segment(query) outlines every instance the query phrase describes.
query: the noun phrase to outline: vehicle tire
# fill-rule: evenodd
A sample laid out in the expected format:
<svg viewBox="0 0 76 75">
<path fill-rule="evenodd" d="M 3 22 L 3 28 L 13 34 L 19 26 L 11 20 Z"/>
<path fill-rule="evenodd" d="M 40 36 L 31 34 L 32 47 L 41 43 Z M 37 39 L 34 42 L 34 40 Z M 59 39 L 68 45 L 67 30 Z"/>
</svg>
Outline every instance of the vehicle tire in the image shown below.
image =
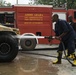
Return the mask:
<svg viewBox="0 0 76 75">
<path fill-rule="evenodd" d="M 13 60 L 16 56 L 18 53 L 18 45 L 17 40 L 10 35 L 0 35 L 0 62 L 9 62 Z"/>
<path fill-rule="evenodd" d="M 21 38 L 20 41 L 20 43 L 22 50 L 34 50 L 36 46 L 37 43 L 35 38 L 30 38 L 32 39 L 26 38 Z M 33 36 L 29 34 L 26 34 L 28 35 L 24 35 L 27 36 Z"/>
</svg>

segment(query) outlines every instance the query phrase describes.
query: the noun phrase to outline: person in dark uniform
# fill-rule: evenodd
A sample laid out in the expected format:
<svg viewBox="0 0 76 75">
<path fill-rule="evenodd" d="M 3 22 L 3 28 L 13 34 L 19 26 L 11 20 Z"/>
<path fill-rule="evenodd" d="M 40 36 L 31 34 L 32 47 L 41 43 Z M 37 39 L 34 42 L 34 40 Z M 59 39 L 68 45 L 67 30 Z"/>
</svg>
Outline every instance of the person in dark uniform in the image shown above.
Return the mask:
<svg viewBox="0 0 76 75">
<path fill-rule="evenodd" d="M 73 18 L 70 14 L 70 16 L 68 16 L 68 21 L 71 26 L 72 26 L 76 33 L 76 24 L 73 20 Z"/>
<path fill-rule="evenodd" d="M 65 47 L 65 49 L 68 49 L 68 56 L 69 56 L 75 52 L 75 45 L 74 41 L 75 37 L 75 32 L 71 25 L 69 25 L 69 23 L 64 20 L 59 19 L 59 16 L 56 14 L 55 13 L 52 17 L 52 21 L 55 22 L 56 22 L 55 27 L 55 31 L 56 35 L 55 38 L 59 40 L 60 40 L 60 42 L 59 47 L 57 53 L 58 51 L 58 56 L 56 61 L 52 63 L 55 64 L 61 64 L 61 61 L 63 49 L 62 41 Z M 76 60 L 75 58 L 73 64 L 76 65 Z"/>
<path fill-rule="evenodd" d="M 70 14 L 70 16 L 68 16 L 68 21 L 71 26 L 72 26 L 75 32 L 75 37 L 76 35 L 76 24 L 73 20 L 73 18 Z M 76 53 L 73 53 L 73 55 L 70 55 L 70 58 L 74 58 L 74 54 Z M 75 48 L 76 46 L 76 36 L 74 41 L 75 43 Z"/>
</svg>

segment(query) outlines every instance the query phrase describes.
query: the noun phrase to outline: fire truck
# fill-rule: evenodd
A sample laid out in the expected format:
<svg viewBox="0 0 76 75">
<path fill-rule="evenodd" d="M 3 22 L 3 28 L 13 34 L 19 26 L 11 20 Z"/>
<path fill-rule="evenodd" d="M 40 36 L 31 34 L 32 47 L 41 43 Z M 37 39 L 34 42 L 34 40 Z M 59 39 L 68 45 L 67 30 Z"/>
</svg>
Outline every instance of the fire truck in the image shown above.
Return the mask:
<svg viewBox="0 0 76 75">
<path fill-rule="evenodd" d="M 14 44 L 14 43 L 16 44 L 14 45 L 19 44 L 23 50 L 28 50 L 33 49 L 35 48 L 37 44 L 49 44 L 48 40 L 44 38 L 38 39 L 37 36 L 39 37 L 44 36 L 49 36 L 49 35 L 53 36 L 55 35 L 54 30 L 55 27 L 53 23 L 52 22 L 52 15 L 54 14 L 58 14 L 60 19 L 68 20 L 67 19 L 67 18 L 70 14 L 73 18 L 73 21 L 76 22 L 76 10 L 71 9 L 67 10 L 63 8 L 53 8 L 52 6 L 48 5 L 13 5 L 15 6 L 7 7 L 0 7 L 0 23 L 1 25 L 13 28 L 18 28 L 20 31 L 20 35 L 23 36 L 30 36 L 34 37 L 35 38 L 30 38 L 29 40 L 29 37 L 27 38 L 19 38 L 19 39 L 14 37 L 14 36 L 9 35 L 9 33 L 7 34 L 4 33 L 8 30 L 5 30 L 5 32 L 0 31 L 1 35 L 0 36 L 1 37 L 4 38 L 5 36 L 3 35 L 8 35 L 5 37 L 9 38 L 10 37 L 14 39 L 8 39 L 8 41 L 12 40 L 11 41 L 12 44 L 10 45 Z M 11 48 L 9 44 L 9 43 L 8 44 L 6 40 L 6 43 L 3 39 L 3 42 L 1 41 L 0 46 L 1 51 L 0 52 L 0 61 L 9 61 L 14 59 L 17 54 L 18 50 L 16 52 L 10 51 L 10 47 Z M 51 41 L 50 44 L 58 44 L 59 42 L 59 41 L 55 39 Z M 12 53 L 12 57 L 11 54 L 11 52 Z M 16 54 L 14 55 L 13 55 L 14 53 Z M 12 41 L 14 40 L 15 42 Z M 1 39 L 0 37 L 0 41 Z M 12 48 L 14 48 L 13 46 Z"/>
</svg>

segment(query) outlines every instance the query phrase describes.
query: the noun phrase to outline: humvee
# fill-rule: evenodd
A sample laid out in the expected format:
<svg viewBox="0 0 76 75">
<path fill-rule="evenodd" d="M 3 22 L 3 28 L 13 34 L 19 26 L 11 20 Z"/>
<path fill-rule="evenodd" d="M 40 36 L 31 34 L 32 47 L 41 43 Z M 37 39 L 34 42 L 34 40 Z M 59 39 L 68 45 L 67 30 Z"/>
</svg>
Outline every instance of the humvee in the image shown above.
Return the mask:
<svg viewBox="0 0 76 75">
<path fill-rule="evenodd" d="M 15 37 L 14 36 L 19 34 L 19 29 L 8 27 L 4 26 L 0 24 L 0 62 L 9 62 L 13 60 L 16 56 L 18 53 L 18 39 Z"/>
</svg>

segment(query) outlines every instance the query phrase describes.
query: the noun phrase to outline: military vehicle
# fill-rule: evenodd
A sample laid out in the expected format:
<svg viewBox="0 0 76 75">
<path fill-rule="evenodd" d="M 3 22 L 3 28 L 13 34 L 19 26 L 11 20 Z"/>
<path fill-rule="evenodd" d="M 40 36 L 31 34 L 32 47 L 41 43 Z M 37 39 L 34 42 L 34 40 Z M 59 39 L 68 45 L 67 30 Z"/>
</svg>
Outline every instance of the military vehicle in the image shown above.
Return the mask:
<svg viewBox="0 0 76 75">
<path fill-rule="evenodd" d="M 8 27 L 4 26 L 0 24 L 0 62 L 9 62 L 13 60 L 16 56 L 18 53 L 18 39 L 13 36 L 20 34 L 19 33 L 19 29 Z"/>
</svg>

